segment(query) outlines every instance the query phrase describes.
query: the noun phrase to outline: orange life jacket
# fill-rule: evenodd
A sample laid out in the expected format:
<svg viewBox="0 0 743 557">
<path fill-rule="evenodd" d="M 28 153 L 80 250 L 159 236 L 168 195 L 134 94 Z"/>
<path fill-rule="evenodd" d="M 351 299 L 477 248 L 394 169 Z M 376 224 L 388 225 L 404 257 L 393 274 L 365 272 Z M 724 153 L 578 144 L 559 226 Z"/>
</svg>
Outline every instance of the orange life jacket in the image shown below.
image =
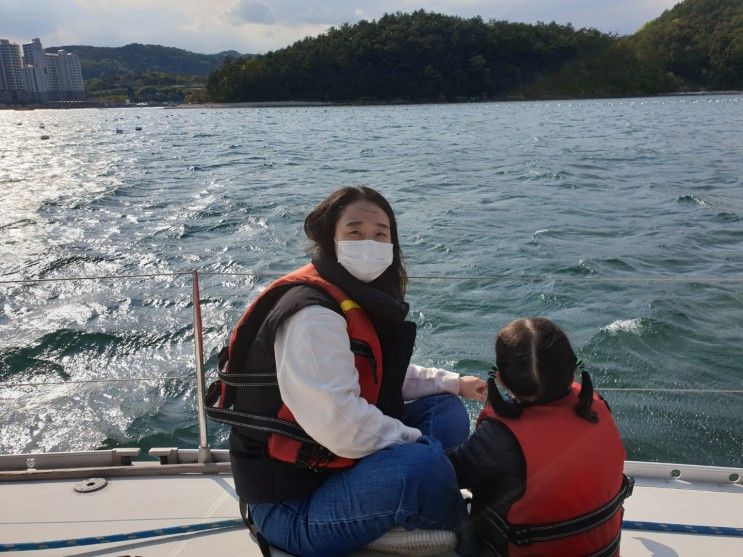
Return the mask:
<svg viewBox="0 0 743 557">
<path fill-rule="evenodd" d="M 575 411 L 580 385 L 574 382 L 569 394 L 561 399 L 542 405 L 527 406 L 519 418 L 505 418 L 497 415 L 488 404 L 480 415 L 478 425 L 485 419 L 500 422 L 513 433 L 523 452 L 526 468 L 525 490 L 522 496 L 512 504 L 504 518 L 484 504 L 484 519 L 501 536 L 508 539 L 508 556 L 561 556 L 600 555 L 608 557 L 618 555 L 623 510 L 622 502 L 631 492 L 633 481 L 623 475 L 625 451 L 612 416 L 605 402 L 595 393 L 593 409 L 598 416 L 598 423 L 592 423 L 578 416 Z"/>
<path fill-rule="evenodd" d="M 374 406 L 378 400 L 383 371 L 382 352 L 378 336 L 369 318 L 359 305 L 351 299 L 339 288 L 321 277 L 311 263 L 277 280 L 267 287 L 242 315 L 231 335 L 226 357 L 220 358 L 227 363 L 219 373 L 220 380 L 211 386 L 207 395 L 207 414 L 214 420 L 245 428 L 271 432 L 267 441 L 267 452 L 270 458 L 315 469 L 341 469 L 353 466 L 356 460 L 335 455 L 309 437 L 299 425 L 289 409 L 282 403 L 277 416 L 260 416 L 244 411 L 230 408 L 230 388 L 264 388 L 269 385 L 279 391 L 275 378 L 266 378 L 264 374 L 249 370 L 231 369 L 238 368 L 241 363 L 233 358 L 238 346 L 242 347 L 241 355 L 245 353 L 254 340 L 261 322 L 274 303 L 268 299 L 295 285 L 309 285 L 324 291 L 337 302 L 346 320 L 348 333 L 355 356 L 355 366 L 359 375 L 360 395 Z M 260 316 L 256 317 L 256 308 L 260 308 Z"/>
</svg>

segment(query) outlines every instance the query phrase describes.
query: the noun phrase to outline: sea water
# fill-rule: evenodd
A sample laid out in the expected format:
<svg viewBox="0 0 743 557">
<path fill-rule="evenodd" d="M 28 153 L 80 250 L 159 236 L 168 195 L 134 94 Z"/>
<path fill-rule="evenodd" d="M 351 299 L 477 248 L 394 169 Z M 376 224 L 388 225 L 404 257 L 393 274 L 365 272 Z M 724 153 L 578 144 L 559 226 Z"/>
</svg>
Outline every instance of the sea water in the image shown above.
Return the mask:
<svg viewBox="0 0 743 557">
<path fill-rule="evenodd" d="M 631 459 L 740 466 L 743 452 L 743 393 L 743 372 L 743 95 L 604 100 L 397 106 L 166 110 L 151 108 L 0 111 L 0 404 L 0 453 L 76 450 L 121 446 L 196 446 L 197 439 L 190 270 L 200 270 L 208 374 L 215 375 L 216 355 L 242 311 L 268 281 L 307 262 L 303 218 L 322 198 L 341 185 L 370 185 L 388 197 L 397 214 L 404 257 L 411 279 L 407 298 L 419 332 L 413 362 L 484 376 L 493 361 L 493 336 L 514 317 L 541 315 L 560 323 L 613 409 Z M 224 448 L 227 430 L 210 423 L 210 443 Z M 6 282 L 21 279 L 46 279 L 35 283 Z M 480 407 L 467 403 L 473 419 Z"/>
</svg>

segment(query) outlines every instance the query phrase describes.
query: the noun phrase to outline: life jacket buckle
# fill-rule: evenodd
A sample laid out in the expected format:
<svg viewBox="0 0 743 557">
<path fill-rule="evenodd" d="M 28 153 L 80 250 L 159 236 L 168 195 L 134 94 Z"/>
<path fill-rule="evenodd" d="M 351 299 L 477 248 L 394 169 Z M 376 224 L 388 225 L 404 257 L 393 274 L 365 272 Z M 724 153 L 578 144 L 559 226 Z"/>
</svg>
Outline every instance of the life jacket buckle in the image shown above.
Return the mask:
<svg viewBox="0 0 743 557">
<path fill-rule="evenodd" d="M 635 484 L 635 478 L 631 476 L 624 475 L 624 481 L 625 485 L 624 492 L 624 499 L 629 498 L 633 493 L 634 488 Z"/>
<path fill-rule="evenodd" d="M 519 546 L 532 545 L 534 541 L 531 528 L 526 527 L 516 528 L 510 527 L 509 530 L 510 530 L 509 534 L 513 536 L 513 543 Z"/>
<path fill-rule="evenodd" d="M 222 388 L 222 380 L 218 380 L 213 382 L 209 385 L 206 393 L 204 397 L 204 401 L 207 406 L 213 406 L 221 396 Z"/>
<path fill-rule="evenodd" d="M 302 443 L 297 454 L 295 465 L 300 468 L 308 469 L 315 472 L 319 472 L 325 470 L 328 464 L 333 460 L 335 456 L 330 450 L 323 446 L 310 443 Z"/>
</svg>

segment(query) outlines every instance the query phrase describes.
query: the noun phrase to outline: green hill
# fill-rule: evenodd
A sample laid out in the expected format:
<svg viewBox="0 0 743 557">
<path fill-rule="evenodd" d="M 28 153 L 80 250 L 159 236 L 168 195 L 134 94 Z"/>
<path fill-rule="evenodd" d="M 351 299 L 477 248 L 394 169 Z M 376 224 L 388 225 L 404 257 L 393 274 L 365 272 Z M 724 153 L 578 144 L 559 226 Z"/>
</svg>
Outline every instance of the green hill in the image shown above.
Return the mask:
<svg viewBox="0 0 743 557">
<path fill-rule="evenodd" d="M 126 101 L 162 103 L 166 102 L 179 103 L 194 92 L 204 88 L 207 76 L 221 66 L 226 57 L 241 56 L 237 51 L 227 51 L 215 54 L 200 54 L 176 48 L 157 45 L 145 45 L 135 43 L 120 47 L 99 47 L 80 45 L 69 45 L 47 48 L 46 52 L 53 52 L 60 48 L 76 53 L 80 58 L 86 93 L 89 98 L 118 102 Z M 246 59 L 252 55 L 243 55 Z"/>
<path fill-rule="evenodd" d="M 345 24 L 316 37 L 303 39 L 288 47 L 258 57 L 229 59 L 208 78 L 207 91 L 211 100 L 223 102 L 296 100 L 352 102 L 443 101 L 515 98 L 568 98 L 647 95 L 700 87 L 710 89 L 743 88 L 743 0 L 685 0 L 629 38 L 590 29 L 575 29 L 570 25 L 540 23 L 533 25 L 441 15 L 420 10 L 410 14 L 388 14 L 375 21 L 362 21 L 354 25 Z"/>
<path fill-rule="evenodd" d="M 675 75 L 689 86 L 716 90 L 743 89 L 743 0 L 685 0 L 647 24 L 630 39 L 629 43 L 640 59 L 657 63 Z"/>
<path fill-rule="evenodd" d="M 239 58 L 230 60 L 208 78 L 207 90 L 211 99 L 224 102 L 280 100 L 345 101 L 446 101 L 506 98 L 537 98 L 575 96 L 609 96 L 655 92 L 671 86 L 665 73 L 650 63 L 640 63 L 632 53 L 620 47 L 618 38 L 592 29 L 575 29 L 570 25 L 539 23 L 535 25 L 497 21 L 484 22 L 480 17 L 467 19 L 422 11 L 386 15 L 378 20 L 333 28 L 323 35 L 302 40 L 286 48 L 252 59 Z M 627 67 L 643 66 L 640 72 L 626 71 Z"/>
<path fill-rule="evenodd" d="M 158 72 L 205 77 L 220 66 L 227 56 L 241 56 L 237 51 L 228 51 L 215 54 L 200 54 L 172 47 L 133 43 L 120 47 L 100 47 L 80 45 L 68 45 L 44 49 L 50 53 L 60 48 L 76 53 L 80 57 L 84 79 L 116 75 L 120 73 L 135 73 Z"/>
<path fill-rule="evenodd" d="M 378 101 L 406 100 L 411 101 L 491 98 L 520 93 L 524 86 L 540 79 L 548 72 L 574 59 L 612 46 L 613 38 L 593 29 L 575 30 L 571 25 L 545 24 L 529 25 L 497 21 L 485 22 L 480 18 L 465 19 L 420 10 L 410 14 L 390 14 L 372 22 L 366 21 L 331 29 L 318 37 L 305 39 L 283 49 L 249 60 L 242 58 L 230 60 L 209 78 L 207 89 L 212 99 L 224 101 L 299 100 L 343 101 L 365 100 Z"/>
</svg>

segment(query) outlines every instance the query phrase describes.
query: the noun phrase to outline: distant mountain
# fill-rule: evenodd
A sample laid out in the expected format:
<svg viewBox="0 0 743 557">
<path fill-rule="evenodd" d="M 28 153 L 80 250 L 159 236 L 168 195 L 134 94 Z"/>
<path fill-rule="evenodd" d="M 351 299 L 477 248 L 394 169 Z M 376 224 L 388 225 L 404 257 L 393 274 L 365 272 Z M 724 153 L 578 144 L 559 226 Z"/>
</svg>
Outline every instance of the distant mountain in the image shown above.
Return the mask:
<svg viewBox="0 0 743 557">
<path fill-rule="evenodd" d="M 658 64 L 688 85 L 709 89 L 743 89 L 743 0 L 686 0 L 665 11 L 659 18 L 648 23 L 630 39 L 629 43 L 637 54 L 638 58 Z"/>
<path fill-rule="evenodd" d="M 225 58 L 243 56 L 252 57 L 233 50 L 226 51 L 215 54 L 200 54 L 181 49 L 156 45 L 146 45 L 133 43 L 120 47 L 100 47 L 81 45 L 69 45 L 47 48 L 47 53 L 62 48 L 79 55 L 84 79 L 100 77 L 112 77 L 122 73 L 139 74 L 154 72 L 205 77 L 221 66 Z"/>
</svg>

